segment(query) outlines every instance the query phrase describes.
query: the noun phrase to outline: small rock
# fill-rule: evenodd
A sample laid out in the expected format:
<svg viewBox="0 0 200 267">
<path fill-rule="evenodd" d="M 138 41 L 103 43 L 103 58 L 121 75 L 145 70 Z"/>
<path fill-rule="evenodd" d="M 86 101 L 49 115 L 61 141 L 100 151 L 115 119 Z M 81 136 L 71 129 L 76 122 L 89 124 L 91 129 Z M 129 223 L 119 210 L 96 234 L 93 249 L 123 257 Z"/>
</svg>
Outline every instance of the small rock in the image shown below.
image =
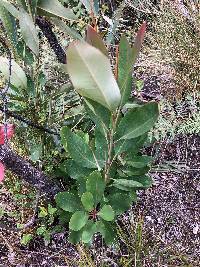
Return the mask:
<svg viewBox="0 0 200 267">
<path fill-rule="evenodd" d="M 193 234 L 197 235 L 198 233 L 199 227 L 197 223 L 196 225 L 193 229 Z"/>
</svg>

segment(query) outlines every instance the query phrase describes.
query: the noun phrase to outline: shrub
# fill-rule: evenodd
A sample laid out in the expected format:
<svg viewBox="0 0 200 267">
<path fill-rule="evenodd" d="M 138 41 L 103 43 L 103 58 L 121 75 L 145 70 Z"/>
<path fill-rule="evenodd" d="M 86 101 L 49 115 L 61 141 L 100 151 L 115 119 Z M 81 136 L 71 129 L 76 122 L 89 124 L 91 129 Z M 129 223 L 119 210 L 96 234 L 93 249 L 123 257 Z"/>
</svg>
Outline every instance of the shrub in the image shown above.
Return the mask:
<svg viewBox="0 0 200 267">
<path fill-rule="evenodd" d="M 84 97 L 86 112 L 94 124 L 94 130 L 89 135 L 75 128 L 71 131 L 68 126 L 61 129 L 61 139 L 64 147 L 69 157 L 62 165 L 62 169 L 71 179 L 69 191 L 61 192 L 56 195 L 56 200 L 58 207 L 64 211 L 64 216 L 69 219 L 70 236 L 69 238 L 72 243 L 76 243 L 80 241 L 87 243 L 91 243 L 94 233 L 101 233 L 107 244 L 113 243 L 116 236 L 116 227 L 115 223 L 117 216 L 126 211 L 136 199 L 136 191 L 139 189 L 144 189 L 148 187 L 152 184 L 151 178 L 145 174 L 148 172 L 151 158 L 140 155 L 139 150 L 147 138 L 146 134 L 151 128 L 157 120 L 158 114 L 158 108 L 157 103 L 151 102 L 144 105 L 130 104 L 126 108 L 130 95 L 132 87 L 132 67 L 136 60 L 144 34 L 145 28 L 145 22 L 141 27 L 136 37 L 135 44 L 131 47 L 125 37 L 122 36 L 119 47 L 119 53 L 117 77 L 117 82 L 112 72 L 108 57 L 108 53 L 104 44 L 100 37 L 92 27 L 88 27 L 86 39 L 88 43 L 78 41 L 71 43 L 67 51 L 67 69 L 75 89 Z"/>
</svg>

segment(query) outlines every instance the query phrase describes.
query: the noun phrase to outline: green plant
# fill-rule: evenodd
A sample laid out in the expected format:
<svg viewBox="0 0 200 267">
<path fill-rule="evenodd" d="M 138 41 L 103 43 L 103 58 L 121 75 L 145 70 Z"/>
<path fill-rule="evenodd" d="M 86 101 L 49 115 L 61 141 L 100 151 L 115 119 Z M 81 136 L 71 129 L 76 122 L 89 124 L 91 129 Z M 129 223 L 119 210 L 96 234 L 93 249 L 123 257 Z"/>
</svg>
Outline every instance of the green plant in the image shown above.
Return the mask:
<svg viewBox="0 0 200 267">
<path fill-rule="evenodd" d="M 129 103 L 132 86 L 132 68 L 137 58 L 144 36 L 146 24 L 143 24 L 136 37 L 134 47 L 130 46 L 126 38 L 122 36 L 119 47 L 119 56 L 117 54 L 116 77 L 114 77 L 108 57 L 108 52 L 106 47 L 97 31 L 96 18 L 98 11 L 95 6 L 84 4 L 91 17 L 94 27 L 87 26 L 86 43 L 78 33 L 73 32 L 72 36 L 79 40 L 69 45 L 67 52 L 68 64 L 63 64 L 62 69 L 68 73 L 75 89 L 84 99 L 76 95 L 78 106 L 82 100 L 85 111 L 85 117 L 93 123 L 89 135 L 77 127 L 80 121 L 73 123 L 65 121 L 67 125 L 73 124 L 72 130 L 68 127 L 62 127 L 61 134 L 61 140 L 67 155 L 67 160 L 63 162 L 61 168 L 63 173 L 73 179 L 68 181 L 71 189 L 67 192 L 61 192 L 55 196 L 58 207 L 64 211 L 60 213 L 61 220 L 69 218 L 70 239 L 74 244 L 80 240 L 86 243 L 90 243 L 94 233 L 100 232 L 108 244 L 113 242 L 116 234 L 115 223 L 116 217 L 128 209 L 133 201 L 136 201 L 136 189 L 145 189 L 151 185 L 151 179 L 147 174 L 151 158 L 140 155 L 139 151 L 147 137 L 146 133 L 151 129 L 158 117 L 158 110 L 157 103 L 152 102 L 144 105 Z M 0 69 L 5 79 L 9 81 L 8 93 L 10 98 L 9 105 L 10 110 L 17 112 L 24 112 L 32 117 L 33 122 L 39 122 L 43 125 L 51 126 L 56 120 L 56 129 L 64 124 L 65 116 L 60 124 L 60 117 L 64 92 L 70 93 L 72 85 L 68 84 L 58 92 L 49 90 L 49 85 L 40 63 L 39 40 L 35 24 L 37 16 L 43 14 L 48 17 L 54 17 L 51 21 L 64 28 L 63 20 L 58 21 L 54 16 L 74 20 L 74 16 L 70 10 L 66 9 L 56 0 L 52 0 L 47 4 L 46 0 L 38 1 L 36 5 L 28 4 L 21 0 L 15 6 L 4 0 L 1 4 L 1 15 L 3 22 L 11 41 L 15 60 L 0 57 L 1 64 Z M 29 153 L 33 162 L 43 161 L 51 148 L 50 139 L 43 133 L 38 136 L 37 132 L 33 142 L 28 140 Z M 44 223 L 38 230 L 38 234 L 49 240 L 51 231 Z M 46 220 L 49 214 L 41 210 L 39 216 Z M 55 218 L 51 216 L 48 221 Z M 44 132 L 49 130 L 44 127 Z M 13 19 L 11 25 L 9 19 Z M 12 27 L 11 32 L 7 30 Z M 20 33 L 15 32 L 20 29 Z M 59 139 L 57 145 L 59 149 Z"/>
<path fill-rule="evenodd" d="M 98 34 L 92 27 L 88 27 L 86 40 L 89 43 L 77 41 L 71 44 L 67 51 L 68 63 L 66 67 L 74 87 L 84 98 L 86 114 L 93 121 L 94 125 L 89 135 L 75 128 L 63 127 L 61 130 L 61 140 L 68 157 L 61 167 L 66 173 L 66 175 L 71 177 L 70 183 L 71 187 L 69 191 L 61 192 L 57 194 L 55 198 L 58 207 L 64 211 L 69 221 L 70 234 L 69 238 L 70 242 L 75 243 L 81 241 L 85 243 L 90 243 L 94 234 L 99 232 L 103 236 L 107 244 L 113 243 L 116 237 L 116 218 L 130 207 L 131 203 L 136 200 L 136 190 L 148 188 L 152 183 L 151 178 L 146 174 L 149 170 L 150 157 L 142 156 L 139 151 L 147 137 L 146 133 L 152 128 L 158 117 L 158 103 L 152 102 L 142 105 L 130 105 L 128 110 L 123 108 L 129 100 L 132 82 L 132 68 L 138 55 L 145 31 L 145 22 L 141 27 L 136 37 L 135 44 L 131 48 L 125 37 L 122 36 L 119 47 L 118 70 L 117 81 L 113 76 L 105 45 Z"/>
<path fill-rule="evenodd" d="M 33 57 L 26 49 L 26 45 L 30 48 L 31 52 L 37 57 L 39 56 L 39 40 L 35 23 L 37 15 L 44 15 L 49 18 L 54 17 L 61 18 L 69 20 L 78 20 L 74 13 L 70 9 L 66 8 L 57 0 L 46 0 L 32 1 L 32 4 L 28 1 L 21 0 L 17 1 L 17 9 L 10 1 L 2 0 L 0 4 L 0 15 L 1 19 L 9 37 L 11 45 L 16 55 L 22 56 L 30 62 Z M 21 32 L 22 38 L 23 36 L 22 42 L 19 42 L 17 32 L 17 25 L 16 20 L 18 20 Z M 30 56 L 30 58 L 27 57 Z"/>
<path fill-rule="evenodd" d="M 192 94 L 187 94 L 183 100 L 177 100 L 175 104 L 170 101 L 163 99 L 160 103 L 160 115 L 158 120 L 153 129 L 149 132 L 148 136 L 151 144 L 154 140 L 158 141 L 162 141 L 166 139 L 172 140 L 175 136 L 179 134 L 183 135 L 194 134 L 200 134 L 200 109 L 199 96 L 199 92 L 195 92 Z"/>
<path fill-rule="evenodd" d="M 51 241 L 52 234 L 62 231 L 62 226 L 60 225 L 54 225 L 54 221 L 58 214 L 58 210 L 55 208 L 50 204 L 49 203 L 47 208 L 43 207 L 45 206 L 39 206 L 40 210 L 38 214 L 39 221 L 39 225 L 36 230 L 36 234 L 39 236 L 43 237 L 46 245 Z"/>
<path fill-rule="evenodd" d="M 31 234 L 23 234 L 23 235 L 20 242 L 21 242 L 21 244 L 26 246 L 33 238 L 33 235 Z"/>
<path fill-rule="evenodd" d="M 0 58 L 0 71 L 2 79 L 2 88 L 6 84 L 10 77 L 10 83 L 6 93 L 6 110 L 8 110 L 7 119 L 11 113 L 11 117 L 18 118 L 15 122 L 16 128 L 16 137 L 15 141 L 21 154 L 29 155 L 31 160 L 42 167 L 43 163 L 46 167 L 48 172 L 52 172 L 53 166 L 52 162 L 59 158 L 58 150 L 55 151 L 55 146 L 59 146 L 58 130 L 65 121 L 74 119 L 74 123 L 76 123 L 76 116 L 79 119 L 82 108 L 80 104 L 80 97 L 71 91 L 71 86 L 66 82 L 67 78 L 67 73 L 63 74 L 65 83 L 60 70 L 58 75 L 58 70 L 53 69 L 54 73 L 54 77 L 59 75 L 59 92 L 57 86 L 54 85 L 43 62 L 44 52 L 46 48 L 42 39 L 37 24 L 39 16 L 44 15 L 46 19 L 53 20 L 57 23 L 65 24 L 64 20 L 77 20 L 77 18 L 70 9 L 66 8 L 57 0 L 45 1 L 32 1 L 32 3 L 25 1 L 6 1 L 2 0 L 0 4 L 0 16 L 6 36 L 1 38 L 1 42 L 5 49 L 4 53 Z M 1 110 L 2 112 L 5 98 L 1 96 Z M 11 65 L 11 76 L 9 69 Z"/>
</svg>

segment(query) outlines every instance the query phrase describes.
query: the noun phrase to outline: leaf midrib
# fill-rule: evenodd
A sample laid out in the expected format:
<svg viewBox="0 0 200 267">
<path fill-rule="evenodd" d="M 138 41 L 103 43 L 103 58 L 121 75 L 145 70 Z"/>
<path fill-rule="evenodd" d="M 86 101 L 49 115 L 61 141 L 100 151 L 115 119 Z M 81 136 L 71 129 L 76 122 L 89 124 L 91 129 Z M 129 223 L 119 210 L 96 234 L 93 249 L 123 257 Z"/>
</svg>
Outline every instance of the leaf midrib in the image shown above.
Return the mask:
<svg viewBox="0 0 200 267">
<path fill-rule="evenodd" d="M 25 15 L 23 19 L 20 19 L 21 23 L 22 23 L 23 21 L 26 26 L 30 31 L 30 32 L 35 44 L 34 47 L 35 45 L 34 51 L 36 47 L 36 50 L 38 50 L 33 52 L 37 54 L 39 53 L 39 49 L 37 48 L 39 48 L 37 40 L 37 34 L 36 29 L 33 28 L 32 25 L 31 26 L 28 22 L 28 19 L 32 19 L 29 17 L 29 14 L 23 14 Z"/>
<path fill-rule="evenodd" d="M 81 152 L 83 151 L 81 150 L 76 149 L 76 151 L 78 151 L 80 155 L 81 155 L 84 160 L 85 158 L 87 162 L 88 161 L 90 163 L 92 163 L 92 165 L 97 167 L 95 163 L 92 161 L 88 159 L 90 158 L 85 157 L 85 154 Z M 91 155 L 93 155 L 92 152 L 92 151 L 88 145 L 89 152 L 90 150 Z M 93 158 L 94 158 L 95 157 L 93 157 Z"/>
<path fill-rule="evenodd" d="M 89 71 L 89 73 L 94 81 L 98 88 L 101 88 L 98 83 L 96 79 L 95 78 L 95 77 L 92 73 L 90 69 L 90 65 L 88 65 L 86 61 L 85 61 L 83 57 L 82 59 L 81 52 L 80 54 L 79 50 L 75 44 L 75 49 L 76 49 L 80 57 L 83 61 L 84 63 L 87 67 Z M 100 91 L 103 96 L 106 103 L 109 108 L 111 108 L 107 100 L 106 99 L 104 92 L 103 93 L 100 89 Z M 101 55 L 104 56 L 106 58 L 103 54 Z"/>
<path fill-rule="evenodd" d="M 153 119 L 157 116 L 154 116 L 149 119 L 144 123 L 135 129 L 126 134 L 119 138 L 116 142 L 122 139 L 130 139 L 135 138 L 138 136 L 130 138 L 125 138 L 137 130 L 137 132 L 139 128 L 140 130 L 141 126 L 143 128 L 147 123 L 148 125 L 149 121 L 155 120 Z M 143 133 L 141 135 L 148 131 L 148 130 Z"/>
</svg>

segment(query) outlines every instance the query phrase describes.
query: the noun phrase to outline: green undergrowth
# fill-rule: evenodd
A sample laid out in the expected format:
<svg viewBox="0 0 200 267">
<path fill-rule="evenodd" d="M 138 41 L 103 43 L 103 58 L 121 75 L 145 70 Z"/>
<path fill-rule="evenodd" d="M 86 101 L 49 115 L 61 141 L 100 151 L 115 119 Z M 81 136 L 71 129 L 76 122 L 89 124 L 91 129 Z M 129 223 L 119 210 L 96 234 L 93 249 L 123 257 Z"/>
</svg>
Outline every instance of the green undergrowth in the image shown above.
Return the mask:
<svg viewBox="0 0 200 267">
<path fill-rule="evenodd" d="M 163 99 L 160 103 L 160 116 L 157 123 L 156 123 L 154 128 L 149 134 L 149 138 L 150 142 L 155 141 L 161 141 L 165 139 L 173 140 L 175 136 L 179 134 L 182 135 L 199 135 L 200 131 L 200 96 L 199 92 L 194 92 L 196 93 L 186 95 L 185 99 L 177 100 L 173 102 Z"/>
</svg>

